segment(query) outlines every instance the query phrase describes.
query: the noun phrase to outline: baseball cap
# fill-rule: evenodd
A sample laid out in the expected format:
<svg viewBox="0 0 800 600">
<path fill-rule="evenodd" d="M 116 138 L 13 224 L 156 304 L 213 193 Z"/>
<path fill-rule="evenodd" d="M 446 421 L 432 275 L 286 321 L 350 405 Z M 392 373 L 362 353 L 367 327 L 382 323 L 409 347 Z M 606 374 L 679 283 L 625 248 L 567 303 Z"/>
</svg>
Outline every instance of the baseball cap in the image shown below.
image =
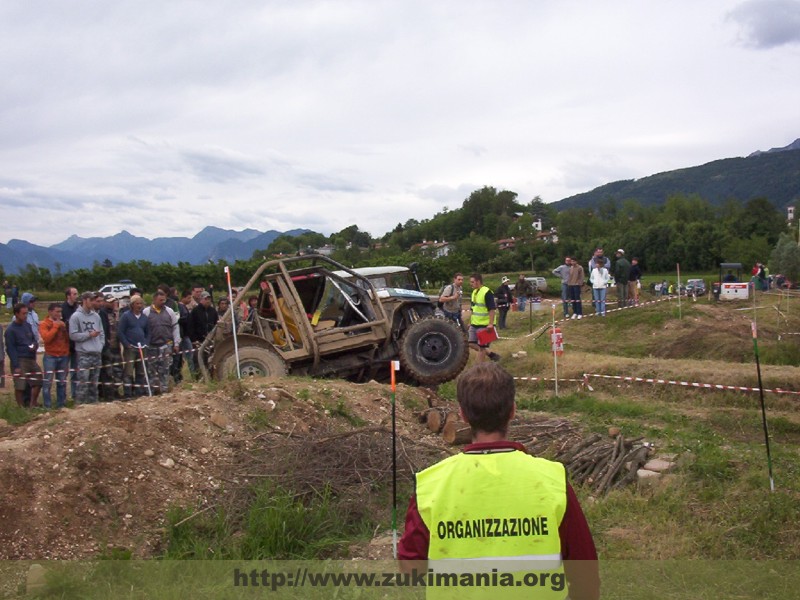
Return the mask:
<svg viewBox="0 0 800 600">
<path fill-rule="evenodd" d="M 619 249 L 618 248 L 617 253 L 622 254 L 624 254 L 624 250 L 623 249 Z"/>
<path fill-rule="evenodd" d="M 106 294 L 105 297 L 105 301 L 109 302 L 113 302 L 118 300 L 118 298 L 112 294 Z"/>
<path fill-rule="evenodd" d="M 200 298 L 210 298 L 211 296 L 210 292 L 204 291 L 200 294 Z"/>
<path fill-rule="evenodd" d="M 510 280 L 507 276 L 503 276 L 501 281 L 503 282 L 501 283 L 506 283 L 510 281 Z"/>
</svg>

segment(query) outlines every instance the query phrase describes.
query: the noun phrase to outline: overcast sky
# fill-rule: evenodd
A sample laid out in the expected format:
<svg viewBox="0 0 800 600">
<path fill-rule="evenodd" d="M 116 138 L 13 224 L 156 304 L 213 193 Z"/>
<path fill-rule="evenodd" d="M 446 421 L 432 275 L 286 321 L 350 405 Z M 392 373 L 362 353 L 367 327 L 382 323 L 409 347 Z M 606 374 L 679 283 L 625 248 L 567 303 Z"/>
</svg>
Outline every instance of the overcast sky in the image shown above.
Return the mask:
<svg viewBox="0 0 800 600">
<path fill-rule="evenodd" d="M 124 229 L 144 237 L 192 236 L 207 225 L 240 230 L 309 228 L 329 235 L 353 223 L 377 237 L 408 219 L 428 219 L 445 207 L 458 208 L 470 192 L 485 185 L 515 191 L 524 203 L 538 195 L 549 203 L 612 181 L 633 178 L 786 145 L 800 136 L 800 0 L 601 0 L 596 2 L 567 0 L 223 1 L 29 0 L 0 2 L 0 243 L 16 237 L 47 246 L 75 234 L 84 237 L 113 235 Z"/>
</svg>

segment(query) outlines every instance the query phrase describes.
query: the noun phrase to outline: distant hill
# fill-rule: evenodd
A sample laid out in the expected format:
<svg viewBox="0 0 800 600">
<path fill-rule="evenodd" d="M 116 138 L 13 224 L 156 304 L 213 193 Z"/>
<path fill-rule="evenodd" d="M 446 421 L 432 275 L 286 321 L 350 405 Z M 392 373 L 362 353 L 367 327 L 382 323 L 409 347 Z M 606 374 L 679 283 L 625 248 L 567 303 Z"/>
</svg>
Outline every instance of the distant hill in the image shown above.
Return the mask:
<svg viewBox="0 0 800 600">
<path fill-rule="evenodd" d="M 699 166 L 665 172 L 635 180 L 616 181 L 553 203 L 553 207 L 560 211 L 569 208 L 595 208 L 603 201 L 610 199 L 620 201 L 633 198 L 643 205 L 662 205 L 668 197 L 676 194 L 691 195 L 696 194 L 713 204 L 720 204 L 731 198 L 743 202 L 762 196 L 781 209 L 800 200 L 800 138 L 788 146 L 763 152 L 758 151 L 745 158 L 731 158 L 718 160 Z"/>
<path fill-rule="evenodd" d="M 763 151 L 757 150 L 749 155 L 748 157 L 758 156 L 762 154 L 771 153 L 782 152 L 794 150 L 800 150 L 800 137 L 790 144 L 784 147 L 777 148 L 773 148 L 767 151 Z"/>
<path fill-rule="evenodd" d="M 221 260 L 233 262 L 240 259 L 249 259 L 256 250 L 265 249 L 274 239 L 283 234 L 294 236 L 310 231 L 306 229 L 297 229 L 285 232 L 271 230 L 263 233 L 250 228 L 239 232 L 208 226 L 191 238 L 179 237 L 168 237 L 151 239 L 135 236 L 125 231 L 109 237 L 82 238 L 74 235 L 62 242 L 49 247 L 38 246 L 22 240 L 10 240 L 8 244 L 0 244 L 0 263 L 7 273 L 15 273 L 29 264 L 62 272 L 78 268 L 89 268 L 96 262 L 102 262 L 108 259 L 113 263 L 146 260 L 157 264 L 185 262 L 195 264 Z"/>
</svg>

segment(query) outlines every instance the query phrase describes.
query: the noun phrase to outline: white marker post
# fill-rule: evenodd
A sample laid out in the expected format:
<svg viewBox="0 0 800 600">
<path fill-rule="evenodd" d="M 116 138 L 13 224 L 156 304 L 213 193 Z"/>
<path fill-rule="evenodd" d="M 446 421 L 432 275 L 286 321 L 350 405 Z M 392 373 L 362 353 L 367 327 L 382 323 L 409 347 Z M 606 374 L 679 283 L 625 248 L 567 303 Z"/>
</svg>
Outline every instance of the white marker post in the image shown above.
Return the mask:
<svg viewBox="0 0 800 600">
<path fill-rule="evenodd" d="M 396 433 L 396 377 L 395 372 L 400 370 L 400 362 L 396 360 L 390 361 L 391 383 L 392 417 L 392 492 L 393 496 L 392 515 L 392 532 L 393 554 L 394 559 L 397 559 L 398 534 L 397 523 L 397 488 Z"/>
<path fill-rule="evenodd" d="M 147 364 L 145 360 L 143 349 L 141 343 L 137 343 L 138 348 L 144 374 L 147 387 L 148 395 L 150 397 L 152 397 L 152 390 L 150 384 L 149 377 L 147 369 Z M 134 369 L 134 377 L 135 375 L 135 367 Z M 135 387 L 135 380 L 134 385 Z"/>
<path fill-rule="evenodd" d="M 555 315 L 555 303 L 552 306 L 552 319 L 551 350 L 553 355 L 554 363 L 554 372 L 555 392 L 555 396 L 558 396 L 559 391 L 558 388 L 558 366 L 557 349 L 555 346 L 556 342 L 555 337 L 556 324 Z"/>
<path fill-rule="evenodd" d="M 235 317 L 234 302 L 232 291 L 230 271 L 229 266 L 225 265 L 224 270 L 226 275 L 230 301 L 228 310 L 231 314 L 231 319 L 233 336 L 237 370 L 237 377 L 241 380 L 241 375 L 238 345 L 237 330 L 237 326 Z"/>
<path fill-rule="evenodd" d="M 676 264 L 677 274 L 677 284 L 678 300 L 679 320 L 682 320 L 681 299 L 681 284 L 680 271 L 680 267 L 679 263 Z"/>
</svg>

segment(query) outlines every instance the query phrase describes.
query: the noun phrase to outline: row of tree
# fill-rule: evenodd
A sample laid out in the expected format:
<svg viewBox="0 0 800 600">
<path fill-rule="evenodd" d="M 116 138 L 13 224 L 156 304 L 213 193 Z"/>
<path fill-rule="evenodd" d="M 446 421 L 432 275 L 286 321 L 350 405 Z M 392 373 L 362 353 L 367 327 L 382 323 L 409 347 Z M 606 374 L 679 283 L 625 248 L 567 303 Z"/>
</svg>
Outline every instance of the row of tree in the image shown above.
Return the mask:
<svg viewBox="0 0 800 600">
<path fill-rule="evenodd" d="M 782 272 L 794 281 L 800 277 L 800 253 L 794 231 L 789 231 L 784 216 L 765 198 L 755 198 L 743 204 L 734 200 L 717 207 L 697 196 L 671 195 L 662 206 L 644 206 L 634 200 L 601 202 L 595 210 L 575 208 L 558 212 L 537 197 L 525 204 L 518 202 L 516 193 L 485 187 L 471 193 L 458 210 L 445 210 L 424 221 L 409 220 L 376 240 L 354 224 L 328 237 L 314 231 L 297 236 L 279 236 L 269 247 L 256 252 L 251 259 L 231 265 L 233 281 L 242 285 L 266 257 L 306 252 L 325 245 L 334 246 L 333 258 L 350 267 L 417 263 L 420 277 L 433 287 L 449 280 L 454 272 L 512 273 L 519 271 L 547 274 L 569 254 L 586 263 L 596 247 L 603 247 L 610 256 L 618 248 L 624 248 L 628 257 L 638 257 L 646 273 L 671 272 L 678 262 L 685 271 L 716 271 L 720 262 L 740 262 L 746 265 L 769 261 L 772 273 Z M 196 282 L 224 286 L 223 263 L 193 265 L 184 262 L 155 264 L 144 260 L 112 265 L 108 260 L 89 268 L 58 274 L 30 264 L 15 278 L 23 289 L 51 290 L 73 285 L 81 289 L 96 289 L 108 283 L 128 278 L 147 291 L 162 282 L 184 289 Z M 415 248 L 425 240 L 449 241 L 452 252 L 437 259 Z M 558 242 L 538 240 L 533 223 L 541 220 L 543 231 L 557 230 Z M 499 239 L 515 238 L 512 249 L 500 249 Z"/>
</svg>

